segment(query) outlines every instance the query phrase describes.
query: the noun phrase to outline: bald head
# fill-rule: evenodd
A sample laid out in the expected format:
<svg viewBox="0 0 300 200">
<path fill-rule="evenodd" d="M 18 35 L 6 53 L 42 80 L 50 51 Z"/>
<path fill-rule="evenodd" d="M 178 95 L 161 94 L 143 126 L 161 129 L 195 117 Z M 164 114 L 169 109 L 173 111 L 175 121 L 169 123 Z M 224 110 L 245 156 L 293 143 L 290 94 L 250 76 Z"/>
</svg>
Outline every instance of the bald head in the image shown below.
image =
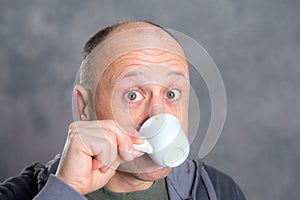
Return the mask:
<svg viewBox="0 0 300 200">
<path fill-rule="evenodd" d="M 91 53 L 94 48 L 102 42 L 110 35 L 114 32 L 125 30 L 129 28 L 129 27 L 134 28 L 139 28 L 143 25 L 147 26 L 151 26 L 159 28 L 170 34 L 171 37 L 173 37 L 169 32 L 162 27 L 154 23 L 147 21 L 123 21 L 125 22 L 120 22 L 104 28 L 99 31 L 92 37 L 88 40 L 83 49 L 83 59 L 84 59 Z"/>
<path fill-rule="evenodd" d="M 86 44 L 84 48 L 82 65 L 81 66 L 80 83 L 87 89 L 91 91 L 92 95 L 91 97 L 94 98 L 93 93 L 94 93 L 98 83 L 103 74 L 116 59 L 128 53 L 141 50 L 154 49 L 172 53 L 177 55 L 185 59 L 184 52 L 181 47 L 171 34 L 159 26 L 150 22 L 138 21 L 131 21 L 119 23 L 101 30 L 90 39 Z"/>
</svg>

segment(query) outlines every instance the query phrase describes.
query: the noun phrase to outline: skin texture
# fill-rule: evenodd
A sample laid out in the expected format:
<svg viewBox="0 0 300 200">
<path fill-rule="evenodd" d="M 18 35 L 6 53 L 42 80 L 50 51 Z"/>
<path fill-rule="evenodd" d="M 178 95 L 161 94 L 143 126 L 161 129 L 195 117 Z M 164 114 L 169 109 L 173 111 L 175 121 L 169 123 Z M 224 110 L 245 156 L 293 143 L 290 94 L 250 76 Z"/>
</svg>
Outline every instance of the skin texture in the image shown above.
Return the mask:
<svg viewBox="0 0 300 200">
<path fill-rule="evenodd" d="M 91 107 L 88 91 L 82 85 L 77 85 L 74 91 L 77 107 L 77 111 L 82 121 L 72 123 L 69 128 L 69 134 L 58 170 L 56 175 L 82 194 L 88 193 L 104 186 L 111 191 L 120 192 L 127 192 L 144 190 L 150 187 L 154 181 L 166 177 L 172 169 L 158 166 L 146 155 L 133 149 L 132 144 L 140 144 L 144 141 L 138 137 L 138 131 L 143 122 L 155 114 L 168 113 L 177 117 L 181 122 L 183 128 L 187 134 L 188 114 L 189 80 L 188 67 L 182 49 L 172 37 L 160 29 L 149 24 L 140 22 L 129 22 L 114 30 L 109 37 L 118 36 L 117 40 L 106 44 L 96 52 L 96 59 L 94 64 L 100 68 L 106 67 L 101 75 L 94 92 L 95 108 Z M 123 37 L 127 42 L 143 41 L 142 44 L 148 44 L 151 48 L 140 46 L 141 42 L 137 42 L 135 46 L 122 46 L 119 39 Z M 110 62 L 104 64 L 102 54 L 108 51 L 105 55 L 115 58 Z M 139 30 L 133 34 L 117 35 L 130 30 Z M 142 28 L 148 30 L 147 36 L 141 33 Z M 98 119 L 93 121 L 93 111 Z M 129 99 L 133 95 L 135 99 Z"/>
<path fill-rule="evenodd" d="M 96 104 L 96 110 L 97 116 L 106 119 L 113 118 L 124 127 L 133 127 L 138 130 L 144 121 L 153 115 L 163 113 L 168 113 L 173 115 L 180 119 L 186 133 L 187 131 L 188 87 L 188 73 L 185 61 L 180 58 L 169 53 L 155 50 L 142 50 L 144 51 L 133 52 L 121 57 L 111 65 L 111 69 L 106 73 L 104 77 L 113 77 L 113 84 L 109 84 L 110 78 L 104 78 L 97 90 L 96 102 L 102 99 L 112 99 L 111 104 Z M 117 172 L 118 175 L 113 177 L 106 187 L 113 190 L 112 185 L 124 182 L 120 180 L 120 176 L 124 177 L 135 178 L 138 180 L 147 181 L 157 180 L 166 177 L 171 170 L 170 168 L 163 168 L 154 164 L 148 156 L 145 155 L 130 162 L 122 163 Z M 140 95 L 139 101 L 131 102 L 126 101 L 126 92 L 136 90 Z M 166 93 L 175 88 L 181 91 L 179 99 L 171 99 L 166 98 Z M 134 72 L 140 72 L 145 75 L 134 75 Z M 105 109 L 110 107 L 112 112 L 105 112 Z M 127 74 L 132 74 L 132 76 L 126 77 Z M 167 79 L 166 75 L 172 73 Z M 157 77 L 159 73 L 162 77 Z M 117 191 L 121 193 L 122 189 Z"/>
</svg>

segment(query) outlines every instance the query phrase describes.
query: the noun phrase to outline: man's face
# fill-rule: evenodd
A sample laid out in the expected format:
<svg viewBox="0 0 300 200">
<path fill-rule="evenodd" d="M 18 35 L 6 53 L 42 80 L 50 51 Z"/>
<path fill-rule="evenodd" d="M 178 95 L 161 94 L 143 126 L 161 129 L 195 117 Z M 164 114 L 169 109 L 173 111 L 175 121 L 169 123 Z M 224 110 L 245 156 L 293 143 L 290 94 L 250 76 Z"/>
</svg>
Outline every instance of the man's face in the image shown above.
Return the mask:
<svg viewBox="0 0 300 200">
<path fill-rule="evenodd" d="M 185 58 L 176 53 L 165 50 L 153 49 L 139 49 L 141 50 L 132 51 L 121 56 L 114 61 L 103 74 L 96 89 L 95 102 L 95 106 L 96 114 L 98 119 L 111 119 L 116 120 L 121 127 L 125 129 L 133 128 L 138 131 L 143 122 L 153 115 L 164 113 L 172 114 L 178 118 L 181 122 L 182 126 L 186 133 L 188 128 L 188 112 L 189 90 L 189 80 L 188 67 Z M 158 166 L 146 154 L 130 162 L 121 164 L 118 170 L 128 172 L 143 180 L 154 180 L 163 178 L 169 173 L 171 169 Z"/>
</svg>

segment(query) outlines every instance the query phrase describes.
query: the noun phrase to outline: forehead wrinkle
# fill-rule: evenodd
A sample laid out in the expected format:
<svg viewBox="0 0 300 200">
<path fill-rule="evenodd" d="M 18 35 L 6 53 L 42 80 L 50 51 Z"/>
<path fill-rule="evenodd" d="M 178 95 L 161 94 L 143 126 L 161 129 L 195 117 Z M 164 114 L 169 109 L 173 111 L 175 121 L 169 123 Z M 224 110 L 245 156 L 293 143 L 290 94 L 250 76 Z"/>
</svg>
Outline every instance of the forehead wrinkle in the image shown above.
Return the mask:
<svg viewBox="0 0 300 200">
<path fill-rule="evenodd" d="M 160 63 L 163 62 L 173 61 L 186 62 L 186 61 L 185 57 L 179 56 L 179 55 L 172 52 L 167 51 L 169 50 L 155 49 L 144 49 L 140 50 L 134 51 L 128 54 L 127 55 L 132 57 L 135 58 L 140 61 L 145 62 L 150 62 L 154 64 Z M 126 55 L 125 56 L 123 57 L 126 57 Z"/>
<path fill-rule="evenodd" d="M 113 62 L 112 65 L 117 66 L 122 66 L 123 68 L 128 67 L 137 67 L 141 66 L 142 67 L 146 67 L 153 64 L 167 66 L 165 67 L 179 66 L 183 66 L 185 69 L 187 65 L 187 61 L 183 58 L 179 56 L 169 52 L 158 50 L 141 50 L 132 52 L 123 55 Z"/>
<path fill-rule="evenodd" d="M 179 60 L 186 65 L 185 56 L 183 49 L 177 41 L 162 29 L 146 24 L 135 24 L 138 26 L 131 26 L 131 25 L 126 28 L 122 26 L 124 29 L 118 31 L 114 31 L 113 30 L 114 34 L 110 34 L 106 39 L 93 50 L 88 58 L 93 66 L 97 66 L 95 71 L 98 76 L 95 80 L 99 80 L 101 78 L 105 71 L 111 71 L 106 69 L 111 67 L 110 66 L 116 60 L 129 52 L 139 51 L 143 49 L 153 49 L 160 50 L 160 53 L 151 52 L 151 56 L 156 55 L 156 59 L 150 59 L 150 61 L 160 63 L 162 58 L 165 53 L 161 53 L 165 50 L 183 59 Z M 146 58 L 145 62 L 150 62 Z M 107 75 L 110 73 L 104 73 Z M 149 50 L 147 53 L 149 54 Z"/>
<path fill-rule="evenodd" d="M 137 27 L 114 32 L 114 34 L 110 34 L 108 38 L 106 38 L 104 42 L 97 46 L 93 52 L 94 53 L 99 52 L 100 58 L 102 58 L 101 63 L 107 62 L 107 66 L 115 60 L 122 55 L 138 50 L 147 49 L 165 50 L 171 52 L 184 58 L 186 57 L 182 48 L 178 42 L 168 34 L 159 28 L 152 27 L 146 26 L 148 27 L 143 27 L 137 28 Z"/>
<path fill-rule="evenodd" d="M 169 67 L 175 66 L 176 68 L 181 67 L 187 74 L 187 80 L 188 78 L 187 62 L 185 57 L 181 55 L 171 51 L 167 50 L 152 48 L 142 49 L 131 51 L 120 56 L 113 61 L 104 71 L 101 77 L 100 77 L 102 85 L 106 83 L 107 84 L 114 84 L 119 78 L 121 76 L 126 73 L 127 69 L 134 67 L 138 68 L 144 66 L 142 67 L 146 67 L 152 64 L 160 64 Z M 105 87 L 110 87 L 109 85 Z"/>
<path fill-rule="evenodd" d="M 107 67 L 109 68 L 119 66 L 125 67 L 130 66 L 144 66 L 144 67 L 150 64 L 158 64 L 163 63 L 178 62 L 183 65 L 187 64 L 186 59 L 173 53 L 165 51 L 158 49 L 143 49 L 141 50 L 132 51 L 123 55 L 122 55 L 112 62 L 110 66 Z"/>
</svg>

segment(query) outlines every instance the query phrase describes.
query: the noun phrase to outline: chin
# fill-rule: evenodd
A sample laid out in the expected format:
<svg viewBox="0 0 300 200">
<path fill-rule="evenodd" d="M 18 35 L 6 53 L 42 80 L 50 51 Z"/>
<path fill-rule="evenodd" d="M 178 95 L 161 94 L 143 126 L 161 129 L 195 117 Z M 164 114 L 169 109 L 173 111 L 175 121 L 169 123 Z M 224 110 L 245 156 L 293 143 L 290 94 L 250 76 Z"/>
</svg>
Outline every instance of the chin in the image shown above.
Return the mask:
<svg viewBox="0 0 300 200">
<path fill-rule="evenodd" d="M 119 166 L 118 171 L 125 173 L 130 174 L 134 177 L 140 180 L 147 181 L 152 181 L 159 180 L 164 178 L 171 172 L 172 168 L 165 168 L 158 165 L 153 162 L 151 158 L 147 155 L 138 158 L 130 162 L 128 162 L 124 163 Z"/>
<path fill-rule="evenodd" d="M 172 169 L 170 168 L 163 168 L 159 169 L 155 171 L 139 173 L 132 173 L 132 177 L 133 176 L 138 179 L 140 180 L 147 181 L 154 181 L 159 180 L 164 178 L 170 173 Z"/>
</svg>

